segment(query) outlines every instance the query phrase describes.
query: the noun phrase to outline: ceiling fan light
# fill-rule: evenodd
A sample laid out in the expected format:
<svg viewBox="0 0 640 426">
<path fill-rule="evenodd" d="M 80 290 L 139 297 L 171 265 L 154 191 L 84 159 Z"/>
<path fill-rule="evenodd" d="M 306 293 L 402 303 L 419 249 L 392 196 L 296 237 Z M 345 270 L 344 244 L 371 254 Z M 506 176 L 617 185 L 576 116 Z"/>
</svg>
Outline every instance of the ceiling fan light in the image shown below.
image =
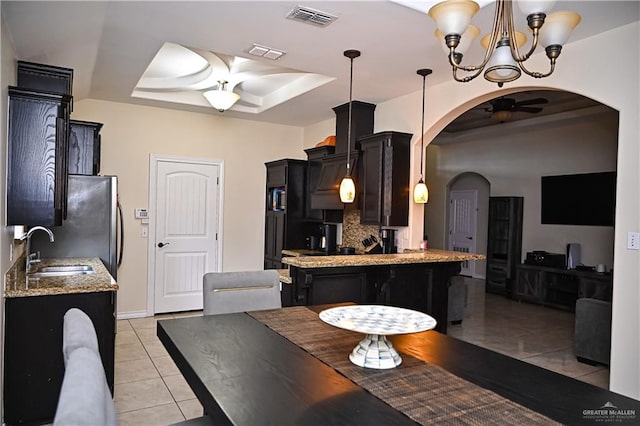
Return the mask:
<svg viewBox="0 0 640 426">
<path fill-rule="evenodd" d="M 437 28 L 445 35 L 454 34 L 463 35 L 472 18 L 479 9 L 479 5 L 475 2 L 471 0 L 446 0 L 435 5 L 429 9 L 428 14 L 436 22 Z"/>
<path fill-rule="evenodd" d="M 553 7 L 556 2 L 555 0 L 518 0 L 517 2 L 520 9 L 526 16 L 533 14 L 537 14 L 542 13 L 547 14 Z"/>
<path fill-rule="evenodd" d="M 581 16 L 577 13 L 570 11 L 560 11 L 549 14 L 546 18 L 544 24 L 540 30 L 540 43 L 545 47 L 553 45 L 564 45 L 568 39 L 572 31 L 581 21 Z"/>
<path fill-rule="evenodd" d="M 341 181 L 339 191 L 340 199 L 342 203 L 353 203 L 355 198 L 355 183 L 350 175 L 346 175 Z"/>
<path fill-rule="evenodd" d="M 509 121 L 512 117 L 512 112 L 503 110 L 501 111 L 496 111 L 492 113 L 491 118 L 496 121 L 500 122 L 504 122 Z"/>
<path fill-rule="evenodd" d="M 241 97 L 237 93 L 225 90 L 211 90 L 203 93 L 204 96 L 211 105 L 219 111 L 222 112 L 232 107 Z"/>
<path fill-rule="evenodd" d="M 420 204 L 424 204 L 428 202 L 428 198 L 429 194 L 428 189 L 422 178 L 421 178 L 414 188 L 413 197 L 415 203 Z"/>
</svg>

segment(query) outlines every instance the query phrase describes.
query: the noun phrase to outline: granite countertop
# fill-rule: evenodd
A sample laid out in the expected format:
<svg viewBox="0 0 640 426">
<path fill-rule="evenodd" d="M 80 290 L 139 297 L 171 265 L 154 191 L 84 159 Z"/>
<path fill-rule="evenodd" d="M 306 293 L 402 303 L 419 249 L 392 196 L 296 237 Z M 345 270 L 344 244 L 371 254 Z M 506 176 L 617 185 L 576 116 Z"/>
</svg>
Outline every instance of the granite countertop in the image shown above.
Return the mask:
<svg viewBox="0 0 640 426">
<path fill-rule="evenodd" d="M 290 276 L 289 271 L 288 269 L 281 269 L 276 271 L 279 273 L 279 281 L 284 284 L 292 284 L 292 280 Z"/>
<path fill-rule="evenodd" d="M 15 267 L 10 269 L 6 276 L 6 286 L 4 294 L 6 298 L 40 296 L 109 291 L 118 291 L 118 285 L 99 258 L 46 258 L 34 267 L 34 273 L 44 266 L 85 265 L 93 266 L 94 274 L 48 277 L 42 277 L 35 279 L 30 279 L 27 287 L 25 276 L 24 262 L 17 262 Z"/>
<path fill-rule="evenodd" d="M 440 262 L 452 262 L 470 260 L 481 260 L 486 258 L 485 255 L 433 249 L 414 251 L 407 251 L 402 253 L 394 254 L 348 255 L 324 256 L 299 256 L 283 257 L 282 262 L 291 266 L 302 268 L 316 268 L 339 267 L 393 265 L 404 264 L 437 263 Z"/>
</svg>

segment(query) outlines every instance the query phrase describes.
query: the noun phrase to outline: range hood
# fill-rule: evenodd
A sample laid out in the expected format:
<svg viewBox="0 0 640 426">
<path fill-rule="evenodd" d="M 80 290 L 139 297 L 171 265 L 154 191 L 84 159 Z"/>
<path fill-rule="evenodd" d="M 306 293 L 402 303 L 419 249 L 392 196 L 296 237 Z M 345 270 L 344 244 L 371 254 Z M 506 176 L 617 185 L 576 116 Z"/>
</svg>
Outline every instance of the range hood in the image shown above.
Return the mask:
<svg viewBox="0 0 640 426">
<path fill-rule="evenodd" d="M 344 204 L 340 201 L 339 190 L 340 184 L 346 173 L 346 168 L 348 145 L 349 111 L 349 102 L 333 108 L 336 115 L 336 141 L 335 154 L 324 157 L 316 188 L 311 195 L 311 208 L 326 210 L 344 210 Z M 351 149 L 350 158 L 350 165 L 351 175 L 354 179 L 357 189 L 358 187 L 358 163 L 359 145 L 357 139 L 361 136 L 373 134 L 374 112 L 376 105 L 359 101 L 352 101 Z"/>
</svg>

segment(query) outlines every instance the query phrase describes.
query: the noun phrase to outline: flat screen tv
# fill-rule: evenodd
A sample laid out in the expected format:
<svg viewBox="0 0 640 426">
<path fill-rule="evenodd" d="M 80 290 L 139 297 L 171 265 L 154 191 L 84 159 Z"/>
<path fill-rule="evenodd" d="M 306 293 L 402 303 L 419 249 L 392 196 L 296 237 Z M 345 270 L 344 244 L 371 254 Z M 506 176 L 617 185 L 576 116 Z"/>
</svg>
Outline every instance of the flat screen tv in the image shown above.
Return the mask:
<svg viewBox="0 0 640 426">
<path fill-rule="evenodd" d="M 595 173 L 549 176 L 541 176 L 541 224 L 576 225 L 601 226 L 614 226 L 616 195 L 616 172 L 600 172 Z"/>
</svg>

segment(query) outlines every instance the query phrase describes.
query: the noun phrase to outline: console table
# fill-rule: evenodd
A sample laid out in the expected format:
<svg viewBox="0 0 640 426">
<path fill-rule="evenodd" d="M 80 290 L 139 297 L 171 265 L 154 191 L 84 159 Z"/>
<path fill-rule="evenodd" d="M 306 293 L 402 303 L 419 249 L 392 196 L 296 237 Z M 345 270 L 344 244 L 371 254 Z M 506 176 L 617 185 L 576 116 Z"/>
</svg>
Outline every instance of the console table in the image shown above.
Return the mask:
<svg viewBox="0 0 640 426">
<path fill-rule="evenodd" d="M 513 294 L 513 299 L 574 311 L 577 298 L 592 298 L 611 302 L 613 276 L 609 273 L 600 273 L 593 271 L 557 268 L 525 264 L 516 265 L 516 282 Z"/>
</svg>

